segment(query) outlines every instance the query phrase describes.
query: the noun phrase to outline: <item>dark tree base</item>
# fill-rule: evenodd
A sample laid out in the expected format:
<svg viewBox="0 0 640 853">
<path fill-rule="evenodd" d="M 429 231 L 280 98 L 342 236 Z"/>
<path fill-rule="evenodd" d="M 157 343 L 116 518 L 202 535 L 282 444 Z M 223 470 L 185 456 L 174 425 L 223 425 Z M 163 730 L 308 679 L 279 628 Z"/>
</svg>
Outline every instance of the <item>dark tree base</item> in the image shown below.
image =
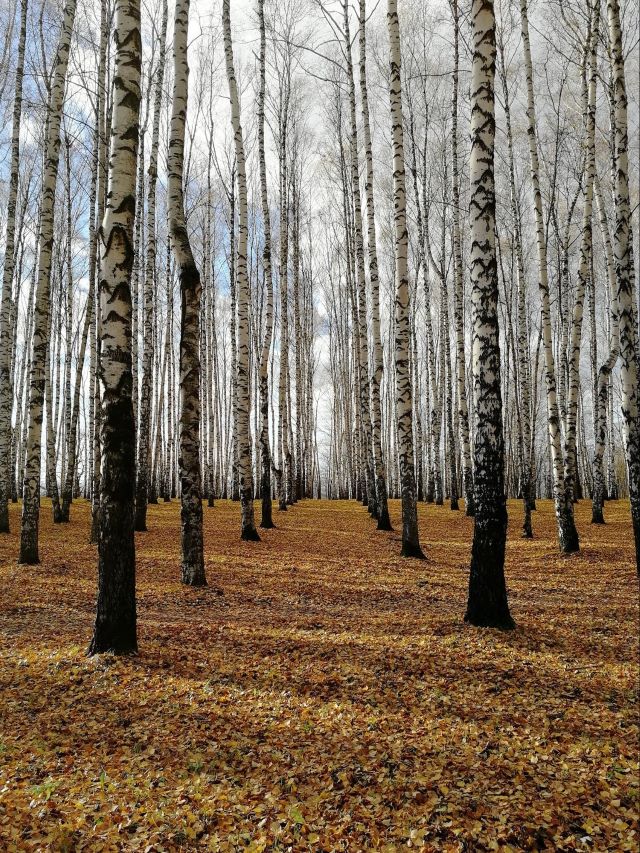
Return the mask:
<svg viewBox="0 0 640 853">
<path fill-rule="evenodd" d="M 262 529 L 276 529 L 276 525 L 274 524 L 272 520 L 262 520 L 260 523 L 259 527 Z"/>
<path fill-rule="evenodd" d="M 254 526 L 249 526 L 242 529 L 241 534 L 241 541 L 252 541 L 256 542 L 261 541 L 258 532 Z"/>
<path fill-rule="evenodd" d="M 591 524 L 605 525 L 605 521 L 602 508 L 601 507 L 597 509 L 595 507 L 592 511 L 592 515 Z"/>
<path fill-rule="evenodd" d="M 427 560 L 419 544 L 412 543 L 408 542 L 403 542 L 401 552 L 401 557 L 413 558 L 423 560 Z"/>
<path fill-rule="evenodd" d="M 210 508 L 214 507 L 214 499 L 211 495 L 208 499 L 207 504 L 208 507 Z"/>
<path fill-rule="evenodd" d="M 146 519 L 146 512 L 147 508 L 145 503 L 144 505 L 140 504 L 136 505 L 134 517 L 134 531 L 139 532 L 147 532 Z"/>
<path fill-rule="evenodd" d="M 572 513 L 566 512 L 560 517 L 559 530 L 559 539 L 560 549 L 563 554 L 575 553 L 579 551 L 579 538 Z"/>
<path fill-rule="evenodd" d="M 468 600 L 465 621 L 477 627 L 493 627 L 506 630 L 516 627 L 509 610 L 504 572 L 504 562 L 507 527 L 507 514 L 503 498 L 496 507 L 483 502 L 475 521 L 470 571 Z"/>
<path fill-rule="evenodd" d="M 183 565 L 181 571 L 181 580 L 184 585 L 195 587 L 206 587 L 207 585 L 206 577 L 203 569 Z"/>
<path fill-rule="evenodd" d="M 278 506 L 278 511 L 283 512 L 289 511 L 286 502 L 280 502 Z"/>
<path fill-rule="evenodd" d="M 87 654 L 91 656 L 96 654 L 107 653 L 118 655 L 130 655 L 137 654 L 138 648 L 135 627 L 132 631 L 125 626 L 120 626 L 106 623 L 100 626 L 96 624 L 93 637 L 87 650 Z"/>
<path fill-rule="evenodd" d="M 40 562 L 37 547 L 35 551 L 30 550 L 21 548 L 20 555 L 19 553 L 18 563 L 22 565 L 39 565 Z"/>
<path fill-rule="evenodd" d="M 457 498 L 452 498 L 451 501 L 450 505 L 450 509 L 453 511 L 458 511 L 459 509 L 459 502 Z"/>
<path fill-rule="evenodd" d="M 494 628 L 502 630 L 513 630 L 516 626 L 514 621 L 510 615 L 501 618 L 493 615 L 466 611 L 464 619 L 465 622 L 476 627 L 481 627 Z"/>
</svg>

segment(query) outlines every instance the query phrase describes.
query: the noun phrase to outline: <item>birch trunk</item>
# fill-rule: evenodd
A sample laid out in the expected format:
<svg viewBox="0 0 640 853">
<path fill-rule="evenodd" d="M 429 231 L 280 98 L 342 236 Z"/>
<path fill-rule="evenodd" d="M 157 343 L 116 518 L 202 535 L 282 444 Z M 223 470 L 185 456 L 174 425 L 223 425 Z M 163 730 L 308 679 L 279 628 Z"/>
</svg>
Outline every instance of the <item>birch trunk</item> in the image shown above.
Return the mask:
<svg viewBox="0 0 640 853">
<path fill-rule="evenodd" d="M 632 521 L 635 541 L 637 570 L 640 574 L 640 423 L 638 407 L 638 335 L 636 311 L 634 300 L 631 220 L 629 185 L 627 102 L 624 59 L 619 4 L 618 0 L 607 0 L 607 13 L 614 106 L 614 192 L 616 218 L 613 244 L 618 302 L 622 392 L 622 412 L 625 425 L 625 447 L 628 471 Z"/>
<path fill-rule="evenodd" d="M 553 493 L 558 529 L 560 551 L 570 553 L 579 549 L 579 540 L 574 519 L 572 502 L 566 499 L 562 452 L 561 430 L 557 396 L 555 362 L 553 348 L 546 238 L 540 185 L 538 149 L 533 84 L 533 76 L 528 23 L 527 0 L 520 0 L 522 38 L 524 51 L 527 92 L 527 110 L 530 165 L 536 227 L 539 285 L 541 304 L 541 324 L 544 355 L 549 439 L 553 476 Z"/>
<path fill-rule="evenodd" d="M 470 230 L 471 234 L 470 275 L 472 289 L 473 367 L 474 408 L 476 415 L 474 452 L 475 462 L 475 501 L 476 507 L 467 610 L 464 619 L 474 625 L 510 628 L 514 626 L 509 610 L 504 573 L 507 517 L 504 483 L 504 438 L 503 434 L 498 315 L 498 280 L 495 237 L 495 194 L 494 171 L 495 121 L 494 88 L 496 48 L 493 0 L 473 0 L 471 11 L 473 34 L 473 52 L 471 78 Z"/>
<path fill-rule="evenodd" d="M 464 289 L 463 266 L 460 226 L 460 183 L 458 149 L 458 100 L 459 78 L 459 12 L 457 0 L 450 0 L 454 23 L 454 64 L 452 94 L 452 131 L 451 135 L 452 163 L 453 227 L 454 288 L 453 299 L 455 334 L 455 363 L 458 415 L 462 463 L 462 477 L 467 516 L 474 516 L 473 489 L 473 481 L 465 369 L 464 328 Z"/>
<path fill-rule="evenodd" d="M 100 234 L 101 258 L 99 283 L 100 305 L 100 352 L 99 375 L 102 393 L 101 430 L 102 457 L 101 461 L 98 563 L 98 598 L 94 634 L 89 649 L 90 654 L 105 652 L 127 653 L 137 651 L 135 583 L 134 500 L 135 432 L 132 398 L 132 314 L 131 281 L 133 262 L 133 232 L 135 213 L 141 58 L 140 8 L 138 0 L 116 0 L 115 11 L 116 66 L 113 81 L 113 109 L 107 202 Z"/>
<path fill-rule="evenodd" d="M 269 356 L 273 333 L 273 317 L 274 299 L 271 251 L 271 221 L 268 201 L 264 130 L 265 122 L 266 54 L 266 40 L 264 10 L 264 0 L 258 0 L 258 10 L 260 37 L 260 55 L 259 66 L 260 80 L 257 105 L 258 131 L 258 152 L 260 176 L 260 187 L 264 234 L 263 257 L 263 271 L 266 290 L 265 324 L 259 368 L 260 441 L 262 462 L 261 481 L 261 519 L 260 526 L 265 529 L 273 528 L 271 488 L 271 472 L 272 460 L 269 439 L 269 382 L 268 378 Z"/>
<path fill-rule="evenodd" d="M 156 265 L 156 194 L 160 121 L 165 61 L 168 8 L 166 0 L 162 7 L 162 17 L 158 63 L 156 71 L 151 148 L 148 172 L 147 225 L 147 241 L 143 290 L 144 331 L 143 342 L 142 372 L 138 418 L 138 436 L 135 529 L 139 531 L 147 531 L 146 518 L 149 484 L 150 454 L 150 402 L 152 378 L 153 344 L 152 332 L 154 276 Z"/>
<path fill-rule="evenodd" d="M 241 508 L 241 539 L 258 542 L 260 538 L 255 525 L 253 505 L 250 423 L 249 362 L 249 283 L 247 269 L 248 208 L 244 143 L 240 117 L 240 105 L 234 66 L 229 0 L 223 0 L 222 13 L 226 69 L 231 105 L 231 120 L 234 137 L 237 172 L 238 202 L 239 219 L 237 249 L 237 268 L 238 354 L 237 361 L 238 461 Z"/>
<path fill-rule="evenodd" d="M 611 239 L 599 182 L 596 174 L 594 185 L 594 192 L 605 253 L 607 275 L 610 297 L 610 346 L 607 358 L 599 368 L 597 378 L 595 409 L 595 441 L 593 469 L 592 524 L 604 524 L 603 508 L 605 492 L 605 481 L 603 460 L 606 443 L 608 394 L 610 378 L 619 356 L 620 349 L 616 270 Z"/>
<path fill-rule="evenodd" d="M 39 563 L 38 538 L 41 461 L 41 442 L 45 383 L 46 352 L 49 346 L 50 304 L 50 289 L 56 190 L 60 144 L 60 129 L 71 40 L 76 8 L 76 0 L 68 0 L 64 10 L 62 29 L 55 59 L 48 104 L 41 206 L 40 213 L 38 264 L 29 386 L 28 427 L 23 493 L 22 523 L 19 562 L 26 564 Z"/>
<path fill-rule="evenodd" d="M 366 71 L 366 0 L 359 0 L 359 76 L 366 168 L 365 189 L 367 220 L 367 243 L 369 266 L 371 309 L 371 320 L 373 351 L 373 368 L 370 379 L 371 399 L 372 443 L 375 478 L 375 488 L 378 524 L 377 530 L 392 530 L 388 509 L 386 477 L 382 449 L 382 422 L 380 389 L 383 371 L 383 356 L 380 327 L 380 304 L 374 193 L 374 173 Z"/>
<path fill-rule="evenodd" d="M 597 75 L 597 47 L 599 31 L 600 2 L 596 0 L 591 10 L 592 17 L 588 50 L 589 58 L 587 66 L 588 79 L 585 103 L 585 183 L 581 238 L 577 279 L 574 302 L 568 363 L 569 373 L 569 383 L 567 405 L 567 426 L 565 438 L 565 502 L 572 502 L 577 496 L 577 456 L 576 441 L 580 377 L 579 372 L 585 295 L 590 277 L 592 246 L 592 219 L 593 191 L 595 168 L 595 122 Z"/>
<path fill-rule="evenodd" d="M 188 97 L 188 80 L 189 72 L 187 52 L 189 15 L 189 0 L 176 0 L 173 45 L 174 79 L 168 162 L 169 227 L 172 247 L 177 267 L 181 298 L 180 344 L 180 413 L 179 436 L 179 469 L 181 489 L 181 578 L 183 583 L 193 586 L 206 586 L 203 549 L 200 450 L 200 373 L 199 338 L 201 282 L 190 244 L 185 217 L 183 187 L 184 173 L 184 144 Z"/>
<path fill-rule="evenodd" d="M 401 73 L 400 30 L 396 0 L 388 0 L 387 11 L 387 20 L 390 50 L 390 106 L 393 148 L 395 263 L 395 353 L 396 379 L 396 412 L 402 505 L 402 556 L 424 558 L 419 539 L 414 469 L 412 417 L 412 392 L 409 365 L 410 324 L 407 262 L 408 242 L 406 215 L 406 201 Z"/>
<path fill-rule="evenodd" d="M 28 2 L 21 0 L 20 25 L 16 63 L 16 71 L 12 123 L 11 156 L 8 194 L 6 204 L 6 225 L 4 251 L 4 262 L 0 311 L 0 533 L 9 533 L 8 503 L 10 490 L 11 422 L 13 401 L 11 391 L 11 320 L 13 304 L 12 293 L 15 259 L 16 209 L 19 179 L 20 135 L 22 108 L 22 97 Z"/>
<path fill-rule="evenodd" d="M 523 537 L 532 539 L 531 504 L 532 475 L 531 452 L 531 397 L 529 359 L 530 359 L 526 312 L 526 283 L 520 224 L 520 215 L 516 193 L 514 157 L 510 102 L 510 94 L 508 89 L 503 40 L 501 35 L 498 47 L 507 139 L 511 213 L 513 221 L 513 239 L 515 244 L 517 287 L 517 343 L 520 435 L 519 448 L 520 474 L 523 508 Z"/>
</svg>

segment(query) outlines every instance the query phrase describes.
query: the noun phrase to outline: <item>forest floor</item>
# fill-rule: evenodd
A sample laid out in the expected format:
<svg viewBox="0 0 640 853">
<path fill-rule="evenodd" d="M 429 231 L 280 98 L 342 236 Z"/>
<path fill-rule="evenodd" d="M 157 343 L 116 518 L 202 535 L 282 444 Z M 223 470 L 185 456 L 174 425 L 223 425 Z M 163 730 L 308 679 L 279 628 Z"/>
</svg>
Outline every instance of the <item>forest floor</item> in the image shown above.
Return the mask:
<svg viewBox="0 0 640 853">
<path fill-rule="evenodd" d="M 184 588 L 179 582 L 179 503 L 150 507 L 148 534 L 137 534 L 139 655 L 127 658 L 85 656 L 94 617 L 97 551 L 87 543 L 89 508 L 82 500 L 72 506 L 72 525 L 52 525 L 49 501 L 42 501 L 40 566 L 17 567 L 17 533 L 0 538 L 0 850 L 39 850 L 388 851 L 638 850 L 638 597 L 628 502 L 606 504 L 607 526 L 591 527 L 588 502 L 576 507 L 583 550 L 567 558 L 557 554 L 553 505 L 541 501 L 533 519 L 536 539 L 520 540 L 521 506 L 512 501 L 506 572 L 515 631 L 478 630 L 463 624 L 473 521 L 444 507 L 419 506 L 425 562 L 399 558 L 399 502 L 391 502 L 394 533 L 377 533 L 364 508 L 353 502 L 303 502 L 275 519 L 279 529 L 264 532 L 262 543 L 239 542 L 239 505 L 221 501 L 205 511 L 207 589 Z M 19 507 L 11 506 L 12 531 L 19 530 Z"/>
</svg>

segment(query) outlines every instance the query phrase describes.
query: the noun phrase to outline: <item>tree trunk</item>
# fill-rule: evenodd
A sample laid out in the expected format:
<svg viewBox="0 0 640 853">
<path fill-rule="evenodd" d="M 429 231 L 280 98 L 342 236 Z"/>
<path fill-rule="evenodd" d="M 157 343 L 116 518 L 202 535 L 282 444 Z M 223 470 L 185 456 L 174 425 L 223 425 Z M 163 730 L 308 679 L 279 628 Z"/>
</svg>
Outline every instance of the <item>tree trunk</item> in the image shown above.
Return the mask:
<svg viewBox="0 0 640 853">
<path fill-rule="evenodd" d="M 503 434 L 498 316 L 498 281 L 495 239 L 495 198 L 494 165 L 495 125 L 494 89 L 496 46 L 493 0 L 473 0 L 471 12 L 473 32 L 473 50 L 471 83 L 470 230 L 471 234 L 470 275 L 472 288 L 473 370 L 474 407 L 476 418 L 474 450 L 475 464 L 475 519 L 467 609 L 465 619 L 473 625 L 512 628 L 514 624 L 509 611 L 504 573 L 504 562 L 507 527 L 506 499 L 504 489 L 504 438 Z"/>
<path fill-rule="evenodd" d="M 629 188 L 627 100 L 624 59 L 618 0 L 607 0 L 607 12 L 614 105 L 614 193 L 616 220 L 614 235 L 614 252 L 618 302 L 622 392 L 622 413 L 626 429 L 625 446 L 628 470 L 631 513 L 635 541 L 637 570 L 640 574 L 640 423 L 638 407 L 638 337 L 636 311 L 633 293 L 633 269 L 630 201 Z"/>
<path fill-rule="evenodd" d="M 237 251 L 238 315 L 238 344 L 237 387 L 238 433 L 237 438 L 241 509 L 241 539 L 251 541 L 260 541 L 254 519 L 250 425 L 249 362 L 249 305 L 250 297 L 247 264 L 248 211 L 244 143 L 240 115 L 240 106 L 234 67 L 229 0 L 223 0 L 223 25 L 226 69 L 231 103 L 231 119 L 234 137 L 237 172 L 238 202 L 239 216 Z"/>
<path fill-rule="evenodd" d="M 184 143 L 188 96 L 188 79 L 189 71 L 187 53 L 189 13 L 189 0 L 178 0 L 175 9 L 173 51 L 174 79 L 168 163 L 169 224 L 172 248 L 176 259 L 181 297 L 180 350 L 180 387 L 179 462 L 181 493 L 181 545 L 182 549 L 181 578 L 183 583 L 193 586 L 206 586 L 203 550 L 200 450 L 200 379 L 199 334 L 201 287 L 200 275 L 194 260 L 187 230 L 184 207 L 183 185 L 184 175 Z"/>
<path fill-rule="evenodd" d="M 408 278 L 407 269 L 408 235 L 407 230 L 401 75 L 400 31 L 396 0 L 388 0 L 387 11 L 387 20 L 390 48 L 390 104 L 393 150 L 395 252 L 395 354 L 396 376 L 396 411 L 402 504 L 402 556 L 424 558 L 419 539 L 414 470 L 411 377 L 409 369 L 409 342 L 410 332 Z"/>
<path fill-rule="evenodd" d="M 46 352 L 49 346 L 51 264 L 54 234 L 55 201 L 60 147 L 60 131 L 69 53 L 77 0 L 68 0 L 64 10 L 62 29 L 56 55 L 47 111 L 44 166 L 40 215 L 38 265 L 29 386 L 28 426 L 23 493 L 22 524 L 19 563 L 34 564 L 39 563 L 38 538 L 41 461 L 41 440 L 45 383 Z"/>
<path fill-rule="evenodd" d="M 572 502 L 566 500 L 566 494 L 563 467 L 560 420 L 557 399 L 555 361 L 553 349 L 545 226 L 542 206 L 533 85 L 533 77 L 528 24 L 527 0 L 520 0 L 522 36 L 524 50 L 527 92 L 527 111 L 531 177 L 533 189 L 537 241 L 539 285 L 541 304 L 541 322 L 545 367 L 548 426 L 553 478 L 553 493 L 558 529 L 560 550 L 565 554 L 579 550 L 579 538 L 575 525 Z"/>
<path fill-rule="evenodd" d="M 134 504 L 135 430 L 132 399 L 132 316 L 131 279 L 133 263 L 133 232 L 135 213 L 141 58 L 140 8 L 138 0 L 115 0 L 116 64 L 113 82 L 113 118 L 106 211 L 100 232 L 101 262 L 99 283 L 100 305 L 100 352 L 99 375 L 102 391 L 101 434 L 102 456 L 101 462 L 98 561 L 98 597 L 94 634 L 89 649 L 90 654 L 104 652 L 127 653 L 137 651 L 135 581 Z"/>
<path fill-rule="evenodd" d="M 152 325 L 153 321 L 153 293 L 156 258 L 156 194 L 160 121 L 164 75 L 168 9 L 166 0 L 162 7 L 162 18 L 158 64 L 156 70 L 151 148 L 148 173 L 147 224 L 147 241 L 143 291 L 144 330 L 140 403 L 138 415 L 138 438 L 135 525 L 136 531 L 147 531 L 146 518 L 149 482 L 150 456 L 150 404 L 152 377 L 153 347 Z"/>
</svg>

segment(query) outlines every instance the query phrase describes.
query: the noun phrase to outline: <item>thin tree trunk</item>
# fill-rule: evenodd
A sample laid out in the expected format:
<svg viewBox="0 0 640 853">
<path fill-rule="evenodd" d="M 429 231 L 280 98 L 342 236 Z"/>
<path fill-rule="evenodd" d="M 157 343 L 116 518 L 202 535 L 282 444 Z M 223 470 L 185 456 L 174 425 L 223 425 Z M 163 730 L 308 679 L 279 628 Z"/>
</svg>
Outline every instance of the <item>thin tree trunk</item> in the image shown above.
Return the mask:
<svg viewBox="0 0 640 853">
<path fill-rule="evenodd" d="M 147 224 L 147 241 L 143 290 L 144 329 L 140 403 L 138 415 L 138 438 L 135 525 L 136 531 L 145 531 L 149 481 L 150 457 L 150 402 L 152 378 L 153 344 L 152 328 L 153 312 L 153 292 L 156 261 L 156 194 L 160 121 L 165 61 L 168 9 L 166 0 L 162 4 L 162 19 L 158 63 L 156 70 L 151 148 L 148 172 Z"/>
<path fill-rule="evenodd" d="M 181 492 L 181 543 L 182 549 L 181 578 L 183 583 L 193 586 L 206 586 L 203 547 L 200 453 L 200 377 L 199 336 L 201 285 L 200 275 L 194 260 L 186 225 L 183 190 L 184 170 L 184 143 L 188 96 L 188 79 L 189 71 L 187 53 L 189 13 L 189 0 L 176 0 L 173 47 L 174 79 L 168 163 L 169 220 L 171 243 L 177 265 L 181 297 L 180 347 L 180 390 L 179 461 Z"/>
<path fill-rule="evenodd" d="M 247 262 L 248 211 L 244 143 L 240 117 L 240 106 L 234 67 L 229 0 L 223 0 L 223 23 L 226 69 L 231 103 L 231 118 L 234 136 L 237 176 L 239 220 L 237 251 L 238 315 L 238 344 L 237 387 L 238 434 L 237 438 L 241 509 L 241 536 L 243 540 L 256 541 L 260 539 L 254 522 L 250 425 L 249 362 L 249 303 L 250 299 Z"/>
<path fill-rule="evenodd" d="M 575 525 L 572 503 L 566 499 L 562 452 L 560 420 L 557 399 L 555 361 L 553 351 L 549 285 L 548 280 L 547 247 L 542 206 L 533 84 L 533 73 L 529 37 L 527 0 L 520 0 L 522 36 L 524 50 L 527 93 L 527 111 L 531 177 L 533 189 L 537 241 L 539 286 L 541 302 L 541 323 L 545 368 L 548 426 L 553 477 L 553 493 L 558 529 L 560 551 L 569 553 L 579 550 L 579 538 Z"/>
<path fill-rule="evenodd" d="M 16 209 L 19 179 L 20 147 L 20 137 L 25 48 L 28 4 L 27 0 L 21 0 L 20 9 L 20 31 L 18 43 L 12 124 L 11 155 L 8 196 L 6 202 L 6 226 L 4 248 L 4 262 L 0 311 L 0 533 L 9 533 L 9 525 L 8 504 L 11 480 L 9 470 L 11 455 L 11 419 L 13 402 L 11 391 L 11 319 L 13 306 L 12 293 L 15 259 Z"/>
<path fill-rule="evenodd" d="M 34 565 L 39 562 L 38 537 L 41 461 L 41 440 L 45 383 L 46 352 L 49 346 L 51 266 L 54 234 L 55 201 L 59 159 L 61 122 L 69 54 L 77 0 L 68 0 L 64 10 L 62 30 L 56 54 L 47 112 L 44 167 L 40 216 L 38 266 L 29 386 L 28 428 L 23 493 L 22 523 L 19 562 Z"/>
<path fill-rule="evenodd" d="M 628 470 L 631 513 L 635 541 L 637 570 L 640 574 L 640 422 L 638 408 L 638 381 L 639 377 L 637 320 L 633 291 L 633 271 L 631 221 L 629 186 L 627 101 L 624 59 L 618 0 L 607 0 L 607 11 L 611 67 L 613 82 L 614 114 L 614 193 L 616 217 L 613 246 L 614 252 L 618 302 L 622 391 L 622 413 L 626 428 L 625 447 Z"/>
<path fill-rule="evenodd" d="M 401 75 L 400 31 L 396 0 L 388 0 L 387 11 L 387 20 L 390 48 L 390 105 L 393 147 L 395 254 L 395 353 L 396 375 L 396 410 L 402 503 L 403 530 L 402 535 L 402 556 L 424 558 L 419 539 L 413 453 L 411 376 L 409 370 L 409 340 L 410 332 L 408 278 L 407 269 L 408 235 L 407 230 Z"/>
<path fill-rule="evenodd" d="M 258 152 L 260 176 L 260 187 L 264 234 L 263 255 L 263 271 L 266 290 L 265 323 L 259 368 L 260 441 L 262 462 L 261 481 L 261 528 L 268 529 L 274 527 L 272 512 L 271 483 L 271 474 L 272 460 L 269 439 L 269 382 L 268 378 L 269 356 L 273 332 L 273 307 L 274 299 L 271 251 L 271 221 L 268 200 L 264 134 L 265 116 L 266 56 L 266 41 L 264 11 L 264 0 L 258 0 L 258 9 L 260 36 L 260 82 L 257 105 L 258 131 Z"/>
<path fill-rule="evenodd" d="M 460 229 L 460 182 L 458 152 L 458 99 L 459 77 L 459 16 L 458 0 L 450 0 L 454 23 L 454 63 L 452 97 L 452 131 L 451 135 L 452 157 L 453 225 L 454 286 L 453 307 L 455 331 L 455 358 L 458 416 L 462 462 L 464 496 L 467 516 L 474 516 L 473 485 L 469 421 L 465 375 L 464 320 L 464 285 L 462 251 Z"/>
</svg>

